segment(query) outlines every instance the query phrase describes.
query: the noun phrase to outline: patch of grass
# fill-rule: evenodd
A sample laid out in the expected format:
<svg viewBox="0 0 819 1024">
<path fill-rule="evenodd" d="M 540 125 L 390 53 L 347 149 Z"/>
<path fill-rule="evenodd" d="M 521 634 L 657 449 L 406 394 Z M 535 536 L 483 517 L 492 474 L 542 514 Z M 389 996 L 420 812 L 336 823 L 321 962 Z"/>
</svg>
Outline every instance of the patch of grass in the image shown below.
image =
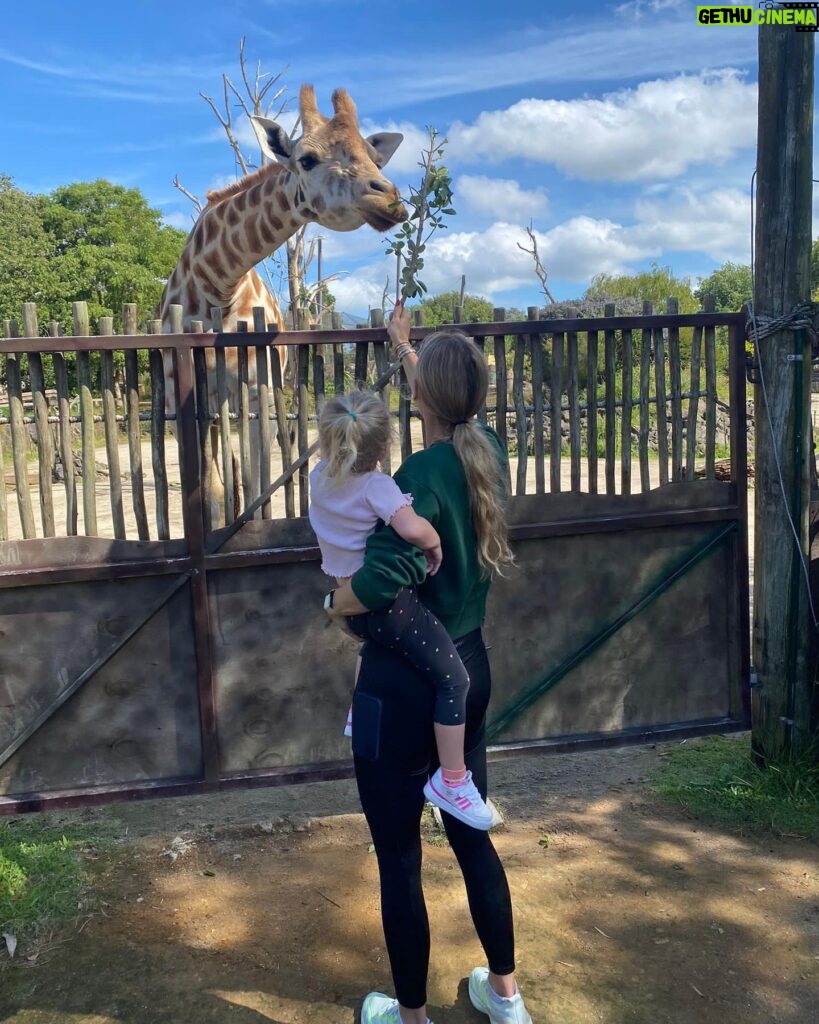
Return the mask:
<svg viewBox="0 0 819 1024">
<path fill-rule="evenodd" d="M 652 789 L 658 794 L 681 804 L 703 820 L 753 833 L 769 832 L 819 841 L 819 760 L 814 753 L 798 759 L 780 760 L 760 769 L 752 760 L 749 738 L 710 737 L 701 741 L 690 741 L 670 749 L 649 781 Z"/>
<path fill-rule="evenodd" d="M 15 935 L 22 948 L 29 947 L 40 936 L 58 924 L 74 918 L 89 906 L 90 879 L 87 868 L 88 857 L 102 851 L 108 842 L 98 830 L 83 826 L 56 828 L 45 819 L 31 817 L 0 821 L 0 931 Z"/>
</svg>

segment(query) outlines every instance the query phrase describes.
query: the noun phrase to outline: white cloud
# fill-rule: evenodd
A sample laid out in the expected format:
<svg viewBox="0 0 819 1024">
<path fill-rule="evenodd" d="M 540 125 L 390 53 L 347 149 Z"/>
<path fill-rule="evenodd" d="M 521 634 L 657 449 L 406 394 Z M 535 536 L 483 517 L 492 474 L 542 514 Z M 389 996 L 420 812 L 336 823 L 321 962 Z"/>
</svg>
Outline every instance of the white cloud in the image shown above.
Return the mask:
<svg viewBox="0 0 819 1024">
<path fill-rule="evenodd" d="M 715 74 L 684 75 L 668 80 L 655 80 L 596 99 L 551 100 L 523 99 L 507 109 L 482 113 L 472 125 L 454 123 L 449 134 L 451 156 L 464 162 L 484 160 L 498 162 L 515 156 L 553 165 L 569 175 L 589 179 L 628 181 L 662 180 L 677 176 L 696 164 L 725 162 L 741 149 L 755 145 L 757 84 L 746 83 L 737 71 L 727 70 Z"/>
<path fill-rule="evenodd" d="M 482 232 L 465 232 L 443 235 L 433 239 L 428 248 L 424 279 L 431 293 L 456 288 L 462 274 L 466 275 L 468 292 L 491 298 L 497 294 L 536 284 L 532 257 L 518 247 L 518 243 L 529 246 L 525 231 L 518 225 L 498 221 Z M 602 271 L 613 273 L 622 271 L 630 262 L 651 255 L 652 249 L 646 245 L 628 241 L 622 226 L 613 222 L 585 217 L 576 217 L 545 232 L 536 232 L 541 260 L 550 276 L 570 280 L 583 281 Z"/>
<path fill-rule="evenodd" d="M 163 224 L 186 231 L 190 231 L 195 220 L 195 212 L 192 207 L 189 213 L 177 211 L 163 216 Z"/>
<path fill-rule="evenodd" d="M 749 261 L 750 213 L 748 194 L 740 189 L 693 190 L 687 187 L 668 191 L 659 199 L 652 195 L 635 202 L 631 216 L 620 221 L 577 215 L 545 231 L 536 231 L 539 254 L 550 280 L 577 284 L 581 288 L 599 273 L 630 273 L 650 260 L 664 260 L 676 252 L 699 253 L 718 264 L 728 260 L 745 263 Z M 483 231 L 440 232 L 429 244 L 422 277 L 431 294 L 458 288 L 462 274 L 466 275 L 468 292 L 493 300 L 516 289 L 537 289 L 532 257 L 518 246 L 530 247 L 522 225 L 498 220 Z M 380 304 L 386 278 L 392 274 L 392 263 L 385 258 L 369 261 L 363 253 L 362 267 L 333 287 L 341 309 L 362 310 Z"/>
<path fill-rule="evenodd" d="M 549 204 L 547 196 L 542 189 L 524 190 L 516 180 L 478 176 L 462 175 L 454 183 L 454 199 L 456 208 L 461 212 L 462 204 L 469 211 L 479 214 L 488 214 L 496 218 L 500 215 L 505 221 L 526 223 L 538 216 L 543 216 L 548 210 Z"/>
<path fill-rule="evenodd" d="M 340 312 L 365 317 L 369 308 L 381 308 L 385 275 L 379 281 L 380 268 L 374 265 L 347 277 L 342 278 L 331 283 L 330 290 L 336 300 L 335 309 Z"/>
<path fill-rule="evenodd" d="M 628 237 L 634 244 L 661 248 L 665 251 L 694 251 L 703 253 L 716 262 L 731 261 L 745 263 L 750 262 L 750 199 L 748 194 L 736 189 L 717 189 L 705 194 L 686 187 L 675 192 L 670 199 L 659 202 L 652 200 L 639 201 L 635 208 L 637 224 L 628 231 Z"/>
<path fill-rule="evenodd" d="M 550 276 L 579 281 L 589 280 L 597 273 L 621 273 L 628 269 L 629 264 L 651 256 L 659 255 L 660 247 L 648 241 L 632 239 L 628 230 L 618 223 L 605 219 L 596 219 L 585 215 L 573 218 L 538 236 L 538 247 L 543 264 Z"/>
</svg>

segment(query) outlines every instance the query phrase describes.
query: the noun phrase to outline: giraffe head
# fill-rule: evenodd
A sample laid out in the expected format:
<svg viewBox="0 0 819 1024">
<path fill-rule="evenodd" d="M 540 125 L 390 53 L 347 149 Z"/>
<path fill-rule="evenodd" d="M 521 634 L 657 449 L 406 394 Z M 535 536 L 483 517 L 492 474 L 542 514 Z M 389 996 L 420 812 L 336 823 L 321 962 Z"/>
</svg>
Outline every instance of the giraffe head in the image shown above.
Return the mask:
<svg viewBox="0 0 819 1024">
<path fill-rule="evenodd" d="M 344 90 L 336 90 L 332 97 L 334 116 L 329 120 L 318 111 L 313 86 L 303 85 L 300 92 L 300 110 L 303 132 L 301 139 L 291 140 L 285 130 L 273 120 L 259 116 L 252 117 L 255 132 L 264 153 L 287 167 L 297 180 L 296 209 L 303 218 L 336 231 L 353 231 L 365 223 L 379 231 L 386 231 L 407 218 L 407 213 L 396 188 L 381 172 L 403 139 L 400 133 L 380 132 L 365 138 L 360 134 L 356 106 Z"/>
</svg>

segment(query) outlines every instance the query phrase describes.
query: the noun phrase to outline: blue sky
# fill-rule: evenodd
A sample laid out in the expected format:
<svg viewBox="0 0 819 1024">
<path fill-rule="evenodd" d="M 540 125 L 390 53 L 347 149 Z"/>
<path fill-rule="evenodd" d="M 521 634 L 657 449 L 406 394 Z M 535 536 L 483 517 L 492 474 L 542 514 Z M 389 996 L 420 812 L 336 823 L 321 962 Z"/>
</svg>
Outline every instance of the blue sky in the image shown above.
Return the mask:
<svg viewBox="0 0 819 1024">
<path fill-rule="evenodd" d="M 189 228 L 193 207 L 173 185 L 174 175 L 195 195 L 232 179 L 235 163 L 216 119 L 199 92 L 221 99 L 221 72 L 238 81 L 238 41 L 245 36 L 250 66 L 277 73 L 293 95 L 303 81 L 315 83 L 320 108 L 329 113 L 332 89 L 344 86 L 357 102 L 363 130 L 398 129 L 407 137 L 385 172 L 403 188 L 420 180 L 417 164 L 428 124 L 448 137 L 446 160 L 454 178 L 456 216 L 430 246 L 424 279 L 431 292 L 458 288 L 465 273 L 468 291 L 509 307 L 543 302 L 529 256 L 517 248 L 532 221 L 552 293 L 560 300 L 579 296 L 597 272 L 631 272 L 658 261 L 697 279 L 727 260 L 749 262 L 750 216 L 749 186 L 755 160 L 757 28 L 697 26 L 694 3 L 683 0 L 554 3 L 528 0 L 375 5 L 369 0 L 132 0 L 129 4 L 32 0 L 6 6 L 0 43 L 0 92 L 5 98 L 0 169 L 25 190 L 44 193 L 66 183 L 104 178 L 142 191 L 172 225 Z M 379 302 L 392 262 L 384 256 L 384 239 L 365 227 L 351 235 L 323 232 L 325 272 L 341 274 L 333 286 L 340 309 L 357 313 Z M 246 126 L 241 127 L 248 155 L 256 153 Z"/>
</svg>

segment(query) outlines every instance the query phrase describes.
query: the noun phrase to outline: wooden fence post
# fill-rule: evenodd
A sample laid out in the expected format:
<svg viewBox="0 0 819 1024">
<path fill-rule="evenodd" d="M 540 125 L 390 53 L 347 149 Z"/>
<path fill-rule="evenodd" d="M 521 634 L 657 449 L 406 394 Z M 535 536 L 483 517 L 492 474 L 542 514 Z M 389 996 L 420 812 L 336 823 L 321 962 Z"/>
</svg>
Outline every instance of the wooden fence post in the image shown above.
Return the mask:
<svg viewBox="0 0 819 1024">
<path fill-rule="evenodd" d="M 144 542 L 150 538 L 144 491 L 144 476 L 141 445 L 139 382 L 138 363 L 138 355 L 136 350 L 124 351 L 126 402 L 126 420 L 128 440 L 132 502 L 139 539 Z M 127 336 L 137 335 L 137 304 L 127 303 L 122 306 L 123 333 Z"/>
<path fill-rule="evenodd" d="M 18 508 L 24 539 L 36 537 L 36 532 L 28 481 L 27 453 L 28 449 L 28 434 L 25 426 L 19 358 L 17 354 L 7 350 L 6 359 L 7 393 L 8 397 L 13 461 Z M 6 321 L 6 337 L 11 338 L 19 337 L 18 321 Z"/>
<path fill-rule="evenodd" d="M 772 334 L 758 342 L 756 354 L 762 383 L 755 387 L 755 558 L 753 658 L 760 685 L 753 690 L 753 749 L 759 758 L 799 752 L 809 745 L 813 681 L 809 656 L 813 627 L 804 570 L 809 556 L 808 525 L 810 446 L 810 347 L 805 332 L 789 329 Z M 796 305 L 810 299 L 814 36 L 789 27 L 763 26 L 759 32 L 759 78 L 754 310 L 756 316 L 776 317 L 790 314 Z"/>
<path fill-rule="evenodd" d="M 53 450 L 53 438 L 48 419 L 48 404 L 45 392 L 45 384 L 42 357 L 41 353 L 31 352 L 28 358 L 32 398 L 36 426 L 38 458 L 39 497 L 43 537 L 55 537 L 55 525 L 52 486 Z M 32 302 L 25 302 L 22 307 L 23 334 L 27 337 L 39 337 L 39 325 L 36 304 Z"/>
<path fill-rule="evenodd" d="M 126 536 L 119 454 L 119 434 L 116 419 L 116 405 L 113 351 L 100 351 L 100 362 L 103 419 L 109 476 L 109 492 L 111 500 L 112 520 L 115 538 L 123 540 Z M 114 336 L 113 317 L 107 316 L 99 319 L 99 336 Z"/>
</svg>

